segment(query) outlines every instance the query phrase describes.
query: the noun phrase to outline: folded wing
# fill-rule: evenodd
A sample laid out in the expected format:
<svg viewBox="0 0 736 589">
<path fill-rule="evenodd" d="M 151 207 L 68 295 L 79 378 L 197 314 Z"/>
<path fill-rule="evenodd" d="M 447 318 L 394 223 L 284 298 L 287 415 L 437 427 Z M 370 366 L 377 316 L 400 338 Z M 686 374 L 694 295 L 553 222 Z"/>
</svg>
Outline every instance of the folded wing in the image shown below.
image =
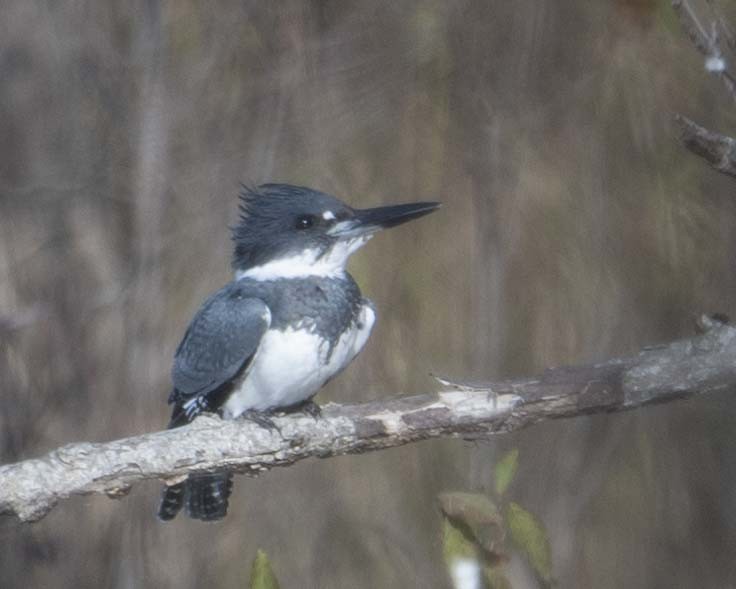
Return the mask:
<svg viewBox="0 0 736 589">
<path fill-rule="evenodd" d="M 232 283 L 211 296 L 196 314 L 176 352 L 172 374 L 174 389 L 170 401 L 181 404 L 198 397 L 205 397 L 229 383 L 245 369 L 254 356 L 263 335 L 269 327 L 271 319 L 270 310 L 262 300 L 248 296 L 238 283 Z"/>
</svg>

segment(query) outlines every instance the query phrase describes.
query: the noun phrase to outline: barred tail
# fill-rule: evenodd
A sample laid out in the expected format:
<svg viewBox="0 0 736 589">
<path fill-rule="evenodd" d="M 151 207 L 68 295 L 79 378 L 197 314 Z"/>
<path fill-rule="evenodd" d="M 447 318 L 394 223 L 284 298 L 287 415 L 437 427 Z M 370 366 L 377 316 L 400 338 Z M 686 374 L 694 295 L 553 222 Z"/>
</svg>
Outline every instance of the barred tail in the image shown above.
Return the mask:
<svg viewBox="0 0 736 589">
<path fill-rule="evenodd" d="M 213 473 L 215 474 L 192 475 L 182 482 L 164 488 L 162 494 L 158 512 L 158 518 L 163 521 L 171 521 L 185 506 L 187 514 L 192 518 L 207 521 L 215 521 L 221 519 L 226 515 L 233 482 L 233 475 L 229 473 Z M 174 408 L 173 414 L 169 425 L 170 429 L 186 425 L 194 415 L 190 416 L 182 406 L 177 404 Z"/>
<path fill-rule="evenodd" d="M 198 475 L 190 477 L 187 482 L 187 490 L 186 511 L 191 518 L 206 521 L 214 521 L 224 518 L 227 512 L 234 476 L 230 473 L 219 473 L 208 475 Z"/>
<path fill-rule="evenodd" d="M 232 473 L 218 473 L 203 475 L 193 475 L 183 482 L 167 487 L 163 490 L 157 517 L 163 521 L 169 521 L 175 518 L 181 509 L 185 507 L 187 515 L 194 519 L 205 521 L 216 521 L 225 517 L 229 503 L 229 497 L 232 491 L 233 477 Z"/>
<path fill-rule="evenodd" d="M 187 481 L 163 488 L 158 513 L 158 518 L 163 521 L 169 521 L 174 519 L 183 506 L 186 490 L 186 482 Z"/>
</svg>

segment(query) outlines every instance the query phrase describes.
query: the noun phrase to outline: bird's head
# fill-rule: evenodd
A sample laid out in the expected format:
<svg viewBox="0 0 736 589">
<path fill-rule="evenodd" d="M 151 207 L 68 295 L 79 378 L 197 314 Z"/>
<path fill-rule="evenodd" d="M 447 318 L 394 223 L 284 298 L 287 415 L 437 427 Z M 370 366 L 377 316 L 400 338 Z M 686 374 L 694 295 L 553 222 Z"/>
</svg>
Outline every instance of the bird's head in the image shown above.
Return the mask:
<svg viewBox="0 0 736 589">
<path fill-rule="evenodd" d="M 438 202 L 421 202 L 365 209 L 354 209 L 333 196 L 308 188 L 284 184 L 264 184 L 255 188 L 245 187 L 241 194 L 240 219 L 233 229 L 234 250 L 233 265 L 237 278 L 249 277 L 261 280 L 310 276 L 330 276 L 342 273 L 350 255 L 367 242 L 376 231 L 395 226 L 430 213 L 440 207 Z"/>
</svg>

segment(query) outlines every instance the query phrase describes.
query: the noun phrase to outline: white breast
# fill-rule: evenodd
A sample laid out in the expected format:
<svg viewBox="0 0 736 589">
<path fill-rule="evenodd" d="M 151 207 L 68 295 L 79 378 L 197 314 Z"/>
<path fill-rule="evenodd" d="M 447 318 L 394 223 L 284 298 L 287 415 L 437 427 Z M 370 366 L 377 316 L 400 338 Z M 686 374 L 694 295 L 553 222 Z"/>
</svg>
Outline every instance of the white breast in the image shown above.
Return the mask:
<svg viewBox="0 0 736 589">
<path fill-rule="evenodd" d="M 375 313 L 368 304 L 361 308 L 359 319 L 353 328 L 344 333 L 330 353 L 328 344 L 316 334 L 303 330 L 269 330 L 264 334 L 255 356 L 239 389 L 232 394 L 222 408 L 225 418 L 235 418 L 250 409 L 261 411 L 294 405 L 310 398 L 331 378 L 344 369 L 364 347 L 375 321 Z"/>
</svg>

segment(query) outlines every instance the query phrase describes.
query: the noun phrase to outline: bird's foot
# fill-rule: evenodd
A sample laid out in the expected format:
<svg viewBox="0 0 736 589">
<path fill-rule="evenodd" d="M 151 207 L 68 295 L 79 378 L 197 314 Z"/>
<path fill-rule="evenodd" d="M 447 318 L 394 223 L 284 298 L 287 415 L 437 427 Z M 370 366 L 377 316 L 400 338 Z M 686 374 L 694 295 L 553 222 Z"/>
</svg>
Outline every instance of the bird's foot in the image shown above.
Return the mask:
<svg viewBox="0 0 736 589">
<path fill-rule="evenodd" d="M 311 399 L 306 400 L 281 410 L 286 414 L 288 414 L 300 412 L 312 417 L 316 420 L 320 418 L 322 414 L 322 409 L 318 404 Z"/>
<path fill-rule="evenodd" d="M 272 412 L 266 411 L 259 411 L 251 409 L 244 412 L 241 417 L 255 423 L 261 427 L 270 431 L 278 431 L 281 435 L 281 430 L 271 417 Z"/>
<path fill-rule="evenodd" d="M 317 420 L 322 416 L 322 409 L 317 403 L 310 399 L 302 404 L 299 408 L 302 412 L 308 415 Z"/>
</svg>

